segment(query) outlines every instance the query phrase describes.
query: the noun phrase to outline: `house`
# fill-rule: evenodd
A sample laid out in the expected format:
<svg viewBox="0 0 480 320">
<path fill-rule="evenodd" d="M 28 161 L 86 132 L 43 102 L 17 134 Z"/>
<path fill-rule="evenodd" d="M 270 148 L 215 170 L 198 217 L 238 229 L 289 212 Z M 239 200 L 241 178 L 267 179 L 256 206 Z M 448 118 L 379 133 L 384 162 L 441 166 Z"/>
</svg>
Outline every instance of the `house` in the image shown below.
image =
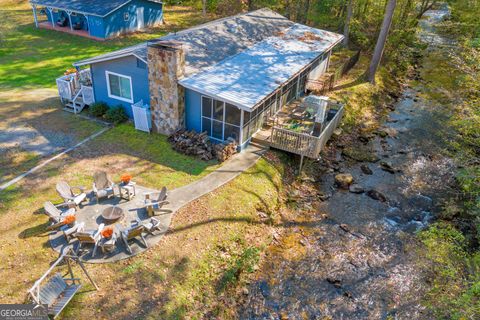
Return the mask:
<svg viewBox="0 0 480 320">
<path fill-rule="evenodd" d="M 94 0 L 31 0 L 35 24 L 37 28 L 43 28 L 66 32 L 98 40 L 103 40 L 117 36 L 126 33 L 144 29 L 162 23 L 163 19 L 163 3 L 159 1 L 149 0 L 104 0 L 100 1 Z"/>
<path fill-rule="evenodd" d="M 152 130 L 162 134 L 170 134 L 181 128 L 207 133 L 215 141 L 224 141 L 232 137 L 243 148 L 261 127 L 265 119 L 274 115 L 286 104 L 304 94 L 307 82 L 317 79 L 327 70 L 332 49 L 343 40 L 341 35 L 295 23 L 267 8 L 218 20 L 134 46 L 74 63 L 75 67 L 90 71 L 94 100 L 105 102 L 111 106 L 122 105 L 129 116 L 133 119 L 132 104 L 147 104 L 151 114 Z"/>
</svg>

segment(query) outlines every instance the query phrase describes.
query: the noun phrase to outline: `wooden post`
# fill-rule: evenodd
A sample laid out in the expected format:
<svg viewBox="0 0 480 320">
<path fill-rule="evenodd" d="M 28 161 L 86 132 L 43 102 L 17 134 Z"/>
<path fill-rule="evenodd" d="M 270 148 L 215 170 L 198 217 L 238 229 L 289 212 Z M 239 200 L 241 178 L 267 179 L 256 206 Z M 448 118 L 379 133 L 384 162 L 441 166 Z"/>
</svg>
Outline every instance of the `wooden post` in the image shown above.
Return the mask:
<svg viewBox="0 0 480 320">
<path fill-rule="evenodd" d="M 32 4 L 32 8 L 34 17 L 34 22 L 37 29 L 38 27 L 38 21 L 36 8 L 38 7 L 34 4 Z"/>
<path fill-rule="evenodd" d="M 53 8 L 51 7 L 47 7 L 47 8 L 50 13 L 51 21 L 53 29 L 54 27 L 55 29 L 55 23 L 53 13 Z"/>
<path fill-rule="evenodd" d="M 89 21 L 89 17 L 88 15 L 84 15 L 85 18 L 87 23 L 87 30 L 89 35 L 91 36 L 90 29 Z"/>
<path fill-rule="evenodd" d="M 71 17 L 72 11 L 68 10 L 66 12 L 68 16 L 69 20 L 70 29 L 73 31 L 73 27 Z"/>
<path fill-rule="evenodd" d="M 301 160 L 300 158 L 300 163 L 299 168 L 298 175 L 300 175 L 303 163 L 304 157 L 303 153 L 301 156 L 300 154 Z"/>
<path fill-rule="evenodd" d="M 94 286 L 97 289 L 95 290 L 99 290 L 99 288 L 92 278 L 90 276 L 84 266 L 79 257 L 77 257 L 78 260 L 77 261 L 80 266 L 89 280 Z"/>
</svg>

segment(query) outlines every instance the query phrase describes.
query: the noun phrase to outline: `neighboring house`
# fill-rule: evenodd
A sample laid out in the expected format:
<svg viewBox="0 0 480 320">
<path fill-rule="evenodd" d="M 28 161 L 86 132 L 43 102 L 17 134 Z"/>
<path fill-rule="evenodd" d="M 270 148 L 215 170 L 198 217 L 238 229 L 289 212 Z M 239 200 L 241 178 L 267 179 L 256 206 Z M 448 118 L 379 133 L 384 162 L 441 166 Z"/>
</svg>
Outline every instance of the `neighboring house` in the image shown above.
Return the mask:
<svg viewBox="0 0 480 320">
<path fill-rule="evenodd" d="M 224 141 L 233 137 L 242 147 L 247 144 L 266 118 L 275 114 L 282 106 L 305 93 L 307 81 L 317 79 L 326 71 L 332 49 L 344 38 L 338 34 L 297 24 L 268 9 L 261 9 L 252 12 L 218 20 L 128 48 L 74 63 L 77 68 L 90 66 L 95 101 L 104 101 L 111 106 L 123 105 L 129 117 L 133 117 L 132 106 L 142 100 L 149 105 L 153 131 L 164 134 L 170 134 L 181 128 L 202 132 L 206 131 L 213 140 Z"/>
<path fill-rule="evenodd" d="M 159 1 L 147 0 L 104 0 L 100 1 L 94 0 L 30 0 L 33 9 L 34 19 L 36 27 L 57 30 L 75 34 L 99 40 L 103 40 L 126 33 L 144 29 L 162 23 L 163 19 L 163 3 Z"/>
</svg>

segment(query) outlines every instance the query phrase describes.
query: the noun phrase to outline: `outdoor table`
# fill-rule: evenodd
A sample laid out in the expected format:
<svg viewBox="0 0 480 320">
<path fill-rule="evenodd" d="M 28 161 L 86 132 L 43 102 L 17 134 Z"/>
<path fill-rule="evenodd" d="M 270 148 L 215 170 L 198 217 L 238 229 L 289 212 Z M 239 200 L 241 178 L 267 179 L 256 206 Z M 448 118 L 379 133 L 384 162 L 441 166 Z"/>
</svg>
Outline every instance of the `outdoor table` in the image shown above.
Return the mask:
<svg viewBox="0 0 480 320">
<path fill-rule="evenodd" d="M 123 182 L 118 184 L 119 194 L 120 198 L 126 199 L 126 200 L 130 201 L 136 194 L 135 185 L 136 183 L 131 181 L 130 182 L 126 184 L 124 183 Z"/>
<path fill-rule="evenodd" d="M 111 252 L 115 250 L 116 237 L 115 233 L 109 238 L 103 238 L 100 240 L 98 245 L 101 249 L 103 254 Z"/>
</svg>

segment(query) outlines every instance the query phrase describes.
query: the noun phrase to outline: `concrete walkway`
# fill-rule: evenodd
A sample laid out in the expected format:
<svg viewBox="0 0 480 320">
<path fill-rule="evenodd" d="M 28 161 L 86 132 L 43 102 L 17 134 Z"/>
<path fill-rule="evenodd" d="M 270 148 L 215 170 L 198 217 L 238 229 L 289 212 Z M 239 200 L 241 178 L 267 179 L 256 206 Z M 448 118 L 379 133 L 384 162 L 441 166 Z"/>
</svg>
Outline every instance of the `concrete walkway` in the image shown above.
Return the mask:
<svg viewBox="0 0 480 320">
<path fill-rule="evenodd" d="M 201 179 L 186 186 L 169 191 L 167 200 L 169 201 L 170 205 L 164 207 L 172 210 L 172 214 L 167 214 L 156 216 L 160 223 L 160 230 L 154 232 L 154 234 L 145 236 L 149 248 L 155 246 L 163 236 L 167 232 L 174 214 L 185 205 L 218 188 L 230 181 L 255 164 L 266 150 L 259 146 L 251 145 L 241 153 L 235 155 L 218 169 Z M 126 220 L 121 222 L 114 229 L 124 229 L 129 222 L 138 218 L 143 223 L 148 222 L 149 218 L 143 207 L 143 191 L 152 192 L 138 185 L 138 195 L 132 200 L 127 202 L 119 199 L 105 200 L 98 205 L 94 199 L 90 199 L 89 203 L 80 209 L 77 213 L 78 220 L 86 223 L 89 229 L 94 230 L 101 221 L 101 212 L 104 207 L 108 205 L 117 205 L 123 209 L 127 214 Z M 134 241 L 130 244 L 132 249 L 132 254 L 127 253 L 121 240 L 117 240 L 117 247 L 111 254 L 103 255 L 99 249 L 96 256 L 92 257 L 91 251 L 87 252 L 81 257 L 83 261 L 91 263 L 107 263 L 129 258 L 143 252 L 148 249 L 138 242 Z M 69 246 L 61 231 L 53 232 L 49 235 L 50 244 L 54 250 L 60 252 Z"/>
</svg>

